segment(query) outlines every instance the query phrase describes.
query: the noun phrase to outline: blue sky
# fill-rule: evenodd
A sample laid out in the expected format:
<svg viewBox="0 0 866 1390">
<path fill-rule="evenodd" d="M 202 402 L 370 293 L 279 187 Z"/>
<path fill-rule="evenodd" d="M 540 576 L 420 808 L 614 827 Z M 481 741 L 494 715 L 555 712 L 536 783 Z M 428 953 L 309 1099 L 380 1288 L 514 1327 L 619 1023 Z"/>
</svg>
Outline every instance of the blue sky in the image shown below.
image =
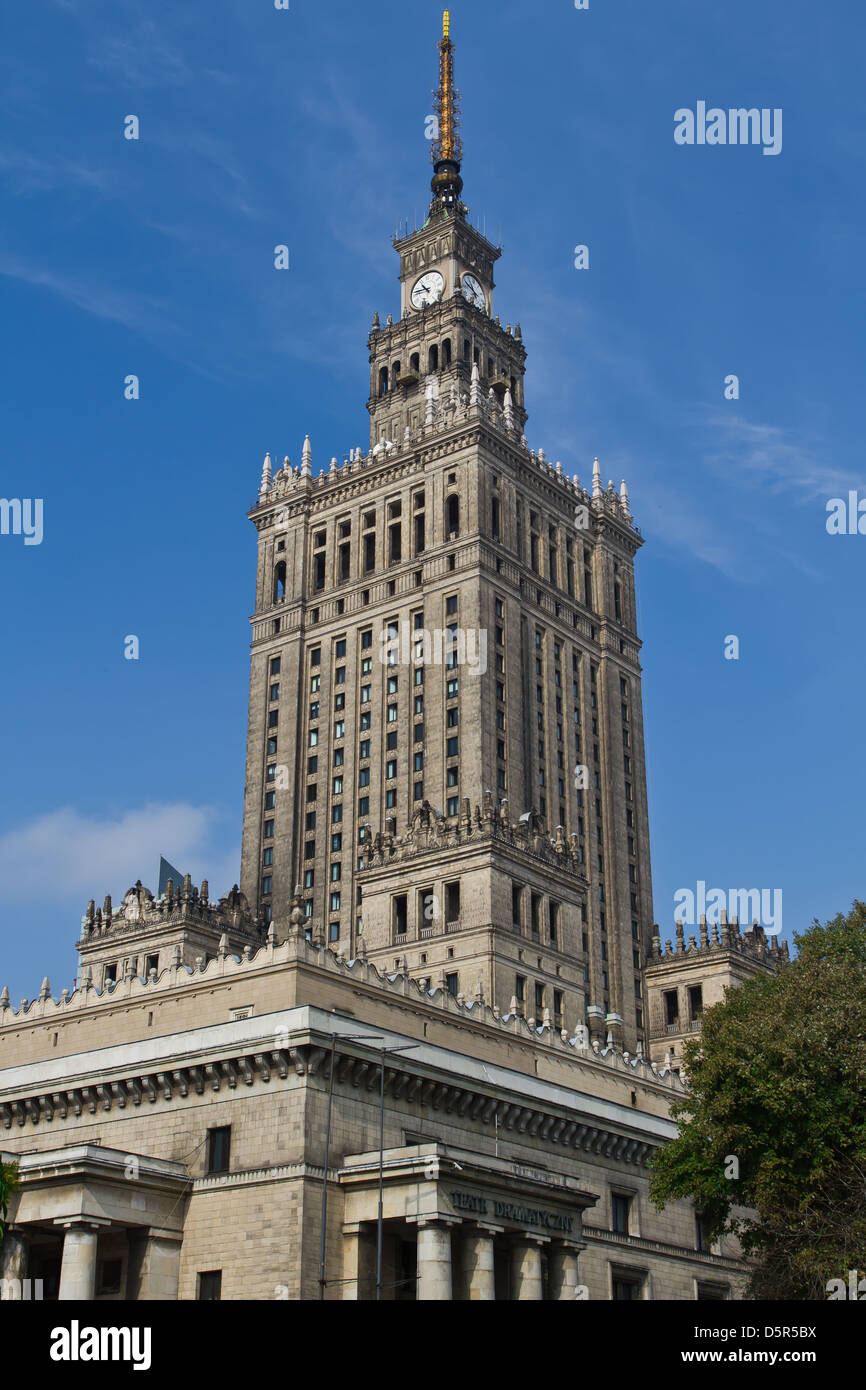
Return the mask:
<svg viewBox="0 0 866 1390">
<path fill-rule="evenodd" d="M 367 334 L 373 310 L 399 313 L 394 224 L 425 210 L 431 173 L 425 134 L 442 5 L 294 0 L 286 13 L 267 0 L 32 0 L 3 15 L 0 288 L 7 352 L 0 384 L 4 436 L 0 496 L 45 499 L 42 545 L 0 535 L 2 678 L 0 682 L 0 979 L 17 999 L 72 982 L 80 917 L 88 897 L 119 896 L 137 876 L 154 888 L 159 852 L 224 893 L 238 875 L 254 532 L 246 519 L 266 448 L 297 463 L 304 434 L 311 434 L 315 470 L 367 440 Z M 625 477 L 646 543 L 638 562 L 656 921 L 671 936 L 674 891 L 696 885 L 782 888 L 785 936 L 864 897 L 864 537 L 826 534 L 826 500 L 866 485 L 863 461 L 865 21 L 861 4 L 750 0 L 700 7 L 691 0 L 594 0 L 580 13 L 569 0 L 457 0 L 451 18 L 464 116 L 464 198 L 505 250 L 497 268 L 496 311 L 521 325 L 527 350 L 528 441 L 586 481 L 597 453 L 605 480 Z M 783 109 L 783 151 L 674 144 L 674 111 L 698 103 Z M 275 244 L 290 246 L 291 270 L 273 269 Z M 123 660 L 125 635 L 139 636 L 140 661 Z M 574 270 L 574 245 L 590 247 L 590 269 Z M 126 115 L 140 117 L 140 140 L 122 138 Z M 140 400 L 124 400 L 124 377 L 140 377 Z M 726 635 L 740 637 L 740 660 L 724 660 Z M 740 400 L 723 399 L 727 374 L 739 376 Z"/>
</svg>

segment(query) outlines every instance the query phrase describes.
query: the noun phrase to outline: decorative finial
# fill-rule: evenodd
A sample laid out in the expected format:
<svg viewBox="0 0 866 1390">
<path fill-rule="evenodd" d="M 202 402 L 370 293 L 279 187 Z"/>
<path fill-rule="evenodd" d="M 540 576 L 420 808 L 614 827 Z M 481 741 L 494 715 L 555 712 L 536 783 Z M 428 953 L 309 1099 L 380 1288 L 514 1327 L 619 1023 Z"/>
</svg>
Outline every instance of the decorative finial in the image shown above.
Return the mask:
<svg viewBox="0 0 866 1390">
<path fill-rule="evenodd" d="M 309 434 L 305 438 L 302 451 L 302 457 L 301 478 L 312 478 L 312 473 L 311 467 L 312 459 L 312 454 Z"/>
<path fill-rule="evenodd" d="M 270 488 L 272 472 L 271 457 L 269 451 L 265 456 L 263 464 L 260 491 L 260 495 L 266 495 Z"/>
<path fill-rule="evenodd" d="M 626 516 L 630 516 L 630 506 L 628 490 L 625 480 L 622 480 L 620 487 L 620 496 L 621 504 Z"/>
<path fill-rule="evenodd" d="M 599 461 L 597 457 L 593 460 L 592 491 L 592 496 L 594 499 L 601 498 L 603 494 Z"/>
</svg>

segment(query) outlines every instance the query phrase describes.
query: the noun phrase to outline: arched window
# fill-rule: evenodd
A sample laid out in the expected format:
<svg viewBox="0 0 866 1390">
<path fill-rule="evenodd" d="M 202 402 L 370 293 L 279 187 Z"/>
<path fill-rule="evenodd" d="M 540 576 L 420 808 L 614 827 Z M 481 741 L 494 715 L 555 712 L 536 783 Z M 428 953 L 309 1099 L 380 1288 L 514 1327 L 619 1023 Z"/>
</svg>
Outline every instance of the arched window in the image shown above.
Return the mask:
<svg viewBox="0 0 866 1390">
<path fill-rule="evenodd" d="M 380 370 L 379 375 L 379 397 L 384 396 L 388 391 L 388 370 L 387 366 L 383 366 Z"/>
<path fill-rule="evenodd" d="M 471 357 L 471 342 L 469 338 L 464 339 L 463 350 L 464 361 L 469 364 Z"/>
<path fill-rule="evenodd" d="M 434 344 L 430 347 L 428 355 L 428 372 L 431 373 L 438 371 L 439 359 L 438 346 Z"/>
<path fill-rule="evenodd" d="M 275 567 L 274 574 L 273 601 L 278 602 L 285 598 L 286 586 L 286 565 L 285 561 L 279 561 Z"/>
<path fill-rule="evenodd" d="M 460 527 L 460 512 L 459 499 L 456 494 L 450 494 L 446 500 L 446 534 L 449 538 L 458 534 Z"/>
<path fill-rule="evenodd" d="M 395 388 L 398 384 L 401 370 L 401 364 L 399 360 L 393 363 L 391 374 L 392 383 Z"/>
<path fill-rule="evenodd" d="M 442 344 L 442 363 L 443 369 L 450 367 L 452 362 L 452 347 L 450 338 L 446 338 Z"/>
<path fill-rule="evenodd" d="M 420 373 L 420 354 L 416 352 L 411 355 L 410 362 L 410 371 L 416 373 Z"/>
</svg>

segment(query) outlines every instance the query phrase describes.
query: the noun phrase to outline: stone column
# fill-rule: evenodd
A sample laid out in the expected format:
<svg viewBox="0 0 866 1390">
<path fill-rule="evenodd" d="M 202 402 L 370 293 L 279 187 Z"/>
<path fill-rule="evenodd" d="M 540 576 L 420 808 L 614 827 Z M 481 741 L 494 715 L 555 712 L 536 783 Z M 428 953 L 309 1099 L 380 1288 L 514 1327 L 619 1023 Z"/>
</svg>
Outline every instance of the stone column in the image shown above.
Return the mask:
<svg viewBox="0 0 866 1390">
<path fill-rule="evenodd" d="M 5 1229 L 5 1237 L 0 1247 L 0 1299 L 19 1299 L 22 1295 L 22 1282 L 26 1275 L 28 1248 L 28 1243 L 21 1229 L 7 1225 Z"/>
<path fill-rule="evenodd" d="M 448 1226 L 433 1223 L 419 1224 L 417 1247 L 418 1301 L 452 1301 L 451 1232 Z"/>
<path fill-rule="evenodd" d="M 528 1236 L 516 1241 L 512 1250 L 513 1299 L 523 1301 L 532 1300 L 541 1301 L 543 1297 L 541 1247 L 543 1242 Z"/>
<path fill-rule="evenodd" d="M 182 1237 L 178 1234 L 163 1231 L 149 1230 L 141 1266 L 138 1297 L 139 1301 L 176 1301 L 178 1297 L 180 1258 Z"/>
<path fill-rule="evenodd" d="M 95 1295 L 98 1226 L 84 1221 L 62 1223 L 65 1227 L 59 1290 L 58 1301 L 81 1300 L 92 1300 Z"/>
<path fill-rule="evenodd" d="M 342 1296 L 343 1300 L 369 1301 L 375 1298 L 376 1262 L 376 1251 L 375 1240 L 365 1225 L 360 1223 L 343 1229 L 343 1247 Z"/>
<path fill-rule="evenodd" d="M 549 1273 L 550 1297 L 552 1301 L 571 1301 L 575 1299 L 578 1282 L 578 1248 L 565 1244 L 554 1244 L 549 1251 Z"/>
<path fill-rule="evenodd" d="M 482 1228 L 469 1232 L 464 1236 L 462 1248 L 467 1287 L 467 1298 L 472 1301 L 478 1300 L 495 1301 L 494 1259 L 494 1246 L 492 1233 Z"/>
</svg>

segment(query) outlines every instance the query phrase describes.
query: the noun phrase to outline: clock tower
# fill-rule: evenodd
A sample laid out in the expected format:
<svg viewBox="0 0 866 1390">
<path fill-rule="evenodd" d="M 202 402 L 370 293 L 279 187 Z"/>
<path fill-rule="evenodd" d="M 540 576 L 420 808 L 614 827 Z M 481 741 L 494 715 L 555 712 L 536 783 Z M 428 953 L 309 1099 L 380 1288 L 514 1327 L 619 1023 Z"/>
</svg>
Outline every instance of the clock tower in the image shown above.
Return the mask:
<svg viewBox="0 0 866 1390">
<path fill-rule="evenodd" d="M 389 318 L 384 330 L 375 318 L 370 340 L 371 387 L 368 408 L 371 419 L 371 447 L 396 445 L 422 426 L 441 393 L 467 402 L 473 391 L 473 369 L 477 367 L 476 390 L 487 395 L 491 390 L 504 406 L 506 394 L 522 430 L 526 417 L 523 402 L 525 359 L 519 325 L 502 327 L 493 312 L 493 265 L 502 252 L 468 221 L 468 207 L 461 201 L 462 189 L 458 94 L 454 86 L 453 53 L 446 10 L 439 50 L 439 86 L 434 98 L 437 132 L 431 151 L 434 167 L 431 202 L 424 226 L 393 242 L 400 256 L 401 318 L 397 325 Z"/>
<path fill-rule="evenodd" d="M 494 266 L 501 252 L 471 222 L 465 205 L 448 14 L 441 37 L 431 199 L 424 224 L 393 242 L 400 259 L 400 317 L 374 318 L 368 341 L 370 445 L 314 469 L 312 441 L 304 442 L 300 468 L 265 460 L 257 502 L 250 513 L 258 534 L 241 888 L 259 928 L 272 927 L 277 940 L 298 929 L 352 958 L 363 952 L 381 969 L 441 983 L 456 996 L 483 998 L 558 1030 L 585 1022 L 594 1036 L 642 1048 L 648 1037 L 641 971 L 654 938 L 633 559 L 641 544 L 625 489 L 603 488 L 598 461 L 584 484 L 526 442 L 525 353 L 519 324 L 501 324 L 494 310 Z"/>
</svg>

